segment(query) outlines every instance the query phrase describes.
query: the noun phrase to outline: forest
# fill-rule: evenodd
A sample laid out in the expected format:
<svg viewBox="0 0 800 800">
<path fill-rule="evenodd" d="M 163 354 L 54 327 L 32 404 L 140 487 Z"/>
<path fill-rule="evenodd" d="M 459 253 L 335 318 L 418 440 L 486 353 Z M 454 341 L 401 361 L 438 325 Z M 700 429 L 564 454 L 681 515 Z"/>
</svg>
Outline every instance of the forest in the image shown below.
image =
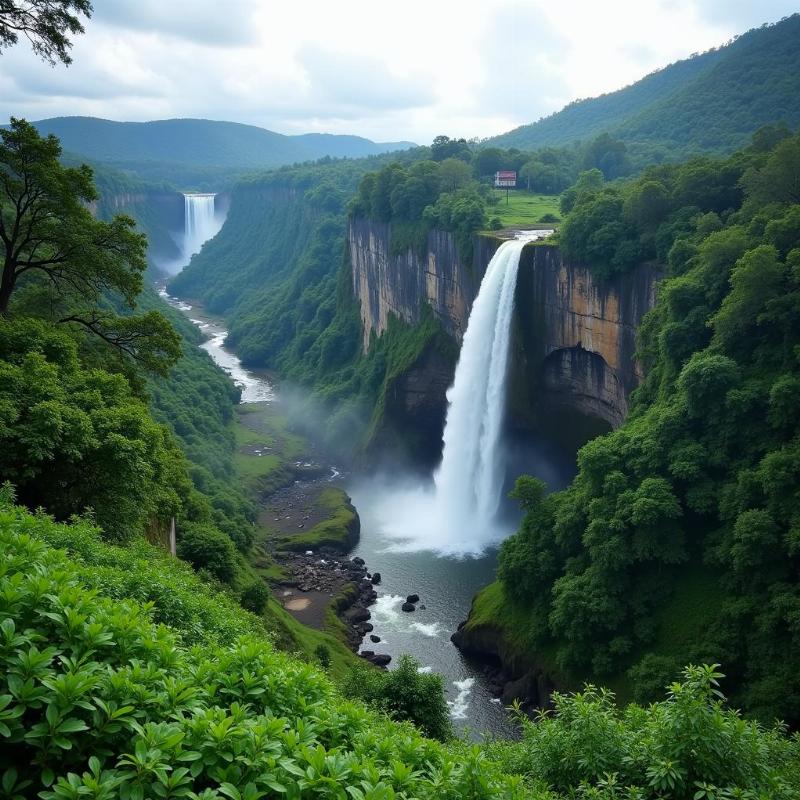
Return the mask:
<svg viewBox="0 0 800 800">
<path fill-rule="evenodd" d="M 541 482 L 522 478 L 516 490 L 527 513 L 520 531 L 503 545 L 498 575 L 508 600 L 527 609 L 529 647 L 546 649 L 565 673 L 611 676 L 624 672 L 636 698 L 647 701 L 684 661 L 723 661 L 736 704 L 761 718 L 798 720 L 800 691 L 792 665 L 800 654 L 793 618 L 797 607 L 798 401 L 800 219 L 796 184 L 800 175 L 800 138 L 779 127 L 761 131 L 750 147 L 728 159 L 691 161 L 679 166 L 650 168 L 634 181 L 612 188 L 583 181 L 559 235 L 563 249 L 607 275 L 642 259 L 655 259 L 668 270 L 656 306 L 642 324 L 637 348 L 648 372 L 622 428 L 589 442 L 578 454 L 579 474 L 567 491 L 545 496 Z M 670 628 L 665 619 L 673 605 L 691 613 Z"/>
<path fill-rule="evenodd" d="M 250 125 L 189 119 L 124 124 L 92 117 L 14 118 L 0 129 L 0 794 L 2 800 L 257 800 L 281 796 L 290 800 L 795 800 L 800 794 L 800 140 L 796 110 L 798 14 L 657 72 L 618 92 L 569 105 L 559 114 L 488 141 L 440 135 L 422 147 L 325 134 L 283 135 Z M 387 418 L 402 381 L 430 356 L 455 371 L 461 345 L 426 304 L 413 324 L 391 313 L 382 332 L 364 338 L 346 237 L 357 221 L 386 227 L 391 254 L 424 253 L 433 234 L 451 233 L 456 259 L 474 279 L 481 236 L 497 247 L 510 235 L 491 176 L 501 168 L 518 171 L 520 190 L 549 203 L 533 225 L 557 229 L 546 245 L 606 287 L 645 267 L 660 276 L 655 302 L 637 330 L 635 361 L 643 376 L 623 424 L 579 448 L 575 478 L 557 492 L 533 474 L 518 477 L 510 496 L 520 511 L 518 529 L 499 545 L 495 580 L 477 595 L 462 630 L 502 639 L 511 660 L 535 663 L 550 686 L 544 703 L 507 702 L 508 735 L 459 727 L 457 708 L 479 671 L 444 676 L 418 654 L 398 656 L 387 671 L 354 654 L 333 591 L 325 597 L 326 628 L 304 627 L 282 602 L 300 584 L 273 561 L 264 539 L 267 503 L 278 489 L 295 489 L 332 452 L 343 469 L 371 478 L 383 458 L 397 471 L 441 446 L 424 427 L 399 429 Z M 293 414 L 276 404 L 267 433 L 280 477 L 250 482 L 240 466 L 249 444 L 239 388 L 203 348 L 203 331 L 163 298 L 166 290 L 199 304 L 228 330 L 226 345 L 246 367 L 268 371 Z M 88 0 L 0 2 L 0 57 L 21 42 L 50 65 L 70 65 L 72 41 L 96 11 Z M 189 187 L 224 191 L 231 204 L 224 227 L 168 283 L 158 261 L 180 253 L 174 225 L 151 198 L 180 202 Z M 448 649 L 450 632 L 405 591 L 404 617 L 425 637 Z M 315 541 L 311 524 L 297 538 L 296 557 L 350 558 Z M 368 589 L 382 584 L 357 557 Z"/>
</svg>

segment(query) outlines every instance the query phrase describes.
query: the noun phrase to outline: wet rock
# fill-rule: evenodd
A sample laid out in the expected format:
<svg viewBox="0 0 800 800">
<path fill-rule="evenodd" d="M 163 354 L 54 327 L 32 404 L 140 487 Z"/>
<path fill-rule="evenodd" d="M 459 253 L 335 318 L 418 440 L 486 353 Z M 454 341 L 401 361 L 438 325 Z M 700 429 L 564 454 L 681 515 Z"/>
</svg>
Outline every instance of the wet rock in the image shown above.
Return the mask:
<svg viewBox="0 0 800 800">
<path fill-rule="evenodd" d="M 402 611 L 407 612 L 413 612 L 417 609 L 416 608 L 414 604 L 410 602 L 405 602 L 401 607 Z"/>
<path fill-rule="evenodd" d="M 377 666 L 387 666 L 391 661 L 391 656 L 387 654 L 376 654 L 371 657 L 371 662 Z"/>
<path fill-rule="evenodd" d="M 375 657 L 375 655 L 374 651 L 364 650 L 359 653 L 359 656 L 367 660 L 370 660 Z"/>
<path fill-rule="evenodd" d="M 377 643 L 381 641 L 381 639 L 378 635 L 372 634 L 371 634 L 369 638 L 373 643 Z"/>
<path fill-rule="evenodd" d="M 375 585 L 377 585 L 381 583 L 382 577 L 380 572 L 376 572 L 372 574 L 371 578 L 371 582 Z"/>
<path fill-rule="evenodd" d="M 365 560 L 359 557 L 355 557 L 350 561 L 354 564 L 362 568 L 365 564 Z"/>
<path fill-rule="evenodd" d="M 347 612 L 348 619 L 353 623 L 365 622 L 372 616 L 368 609 L 361 607 L 355 607 Z"/>
<path fill-rule="evenodd" d="M 420 598 L 418 594 L 414 593 L 407 595 L 406 602 L 414 604 L 418 602 L 419 602 Z"/>
<path fill-rule="evenodd" d="M 426 605 L 424 604 L 420 604 L 419 607 L 420 610 L 426 610 Z"/>
</svg>

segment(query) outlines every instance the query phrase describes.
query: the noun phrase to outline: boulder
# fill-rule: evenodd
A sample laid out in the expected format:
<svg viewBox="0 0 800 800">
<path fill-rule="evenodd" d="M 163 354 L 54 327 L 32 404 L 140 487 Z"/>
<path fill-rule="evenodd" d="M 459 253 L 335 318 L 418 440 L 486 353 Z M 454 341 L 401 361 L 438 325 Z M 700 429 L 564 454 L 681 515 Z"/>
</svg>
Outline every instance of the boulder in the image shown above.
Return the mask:
<svg viewBox="0 0 800 800">
<path fill-rule="evenodd" d="M 347 611 L 347 616 L 350 622 L 354 624 L 367 621 L 371 617 L 371 613 L 367 608 L 357 607 Z"/>
<path fill-rule="evenodd" d="M 375 585 L 377 585 L 381 583 L 382 577 L 380 572 L 376 572 L 372 574 L 371 578 L 371 582 Z"/>
<path fill-rule="evenodd" d="M 418 594 L 414 593 L 413 594 L 409 594 L 406 599 L 407 603 L 411 603 L 413 604 L 419 602 L 420 598 Z"/>
<path fill-rule="evenodd" d="M 383 667 L 388 665 L 391 660 L 391 656 L 387 654 L 376 654 L 370 659 L 373 664 Z"/>
<path fill-rule="evenodd" d="M 402 611 L 407 612 L 413 612 L 417 609 L 416 608 L 414 604 L 410 602 L 405 602 L 401 607 Z"/>
<path fill-rule="evenodd" d="M 370 639 L 373 643 L 377 643 L 381 641 L 381 639 L 378 635 L 372 634 L 370 634 Z"/>
</svg>

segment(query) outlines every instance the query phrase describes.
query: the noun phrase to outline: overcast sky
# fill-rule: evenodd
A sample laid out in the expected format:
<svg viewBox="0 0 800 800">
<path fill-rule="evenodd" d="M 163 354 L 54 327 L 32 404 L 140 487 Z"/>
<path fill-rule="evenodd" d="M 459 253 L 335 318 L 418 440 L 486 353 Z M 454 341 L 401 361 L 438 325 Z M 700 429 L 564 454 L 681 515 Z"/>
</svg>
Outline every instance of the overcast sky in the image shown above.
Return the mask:
<svg viewBox="0 0 800 800">
<path fill-rule="evenodd" d="M 74 65 L 51 68 L 34 57 L 25 42 L 0 54 L 0 110 L 5 119 L 11 114 L 31 119 L 80 114 L 123 120 L 198 117 L 251 123 L 285 133 L 316 131 L 359 134 L 378 140 L 410 140 L 427 144 L 438 133 L 466 137 L 494 135 L 556 111 L 572 100 L 615 90 L 670 62 L 723 43 L 737 33 L 794 12 L 797 2 L 772 0 L 480 0 L 228 0 L 94 0 L 95 15 L 73 48 Z"/>
</svg>

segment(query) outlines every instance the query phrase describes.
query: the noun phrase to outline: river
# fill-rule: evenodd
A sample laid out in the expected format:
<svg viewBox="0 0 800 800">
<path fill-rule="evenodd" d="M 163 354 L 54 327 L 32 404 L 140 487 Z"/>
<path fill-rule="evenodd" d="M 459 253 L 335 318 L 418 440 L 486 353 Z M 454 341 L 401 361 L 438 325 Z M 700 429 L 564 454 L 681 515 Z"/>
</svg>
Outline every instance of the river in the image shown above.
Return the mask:
<svg viewBox="0 0 800 800">
<path fill-rule="evenodd" d="M 381 573 L 377 602 L 370 608 L 375 635 L 382 637 L 375 645 L 367 639 L 362 648 L 390 654 L 396 664 L 401 654 L 408 653 L 419 661 L 423 670 L 442 674 L 451 717 L 455 729 L 475 740 L 490 735 L 514 736 L 515 726 L 498 699 L 493 697 L 480 665 L 463 656 L 450 641 L 450 636 L 467 616 L 474 594 L 493 579 L 497 552 L 489 550 L 476 557 L 447 557 L 415 546 L 414 550 L 399 546 L 395 535 L 388 530 L 386 513 L 391 514 L 391 500 L 404 497 L 390 480 L 352 476 L 344 482 L 362 521 L 360 542 L 350 555 L 363 557 L 370 571 Z M 241 389 L 241 403 L 276 401 L 276 388 L 267 378 L 244 368 L 236 354 L 224 346 L 227 331 L 219 323 L 206 318 L 189 304 L 169 296 L 163 288 L 159 293 L 171 305 L 185 314 L 207 337 L 201 346 Z M 544 478 L 553 489 L 567 484 L 574 468 L 574 460 L 555 450 L 530 443 L 520 445 L 518 441 L 511 473 L 532 471 Z M 420 601 L 414 613 L 401 612 L 401 604 L 409 593 L 419 594 Z M 508 531 L 513 530 L 515 519 L 507 520 Z"/>
</svg>

